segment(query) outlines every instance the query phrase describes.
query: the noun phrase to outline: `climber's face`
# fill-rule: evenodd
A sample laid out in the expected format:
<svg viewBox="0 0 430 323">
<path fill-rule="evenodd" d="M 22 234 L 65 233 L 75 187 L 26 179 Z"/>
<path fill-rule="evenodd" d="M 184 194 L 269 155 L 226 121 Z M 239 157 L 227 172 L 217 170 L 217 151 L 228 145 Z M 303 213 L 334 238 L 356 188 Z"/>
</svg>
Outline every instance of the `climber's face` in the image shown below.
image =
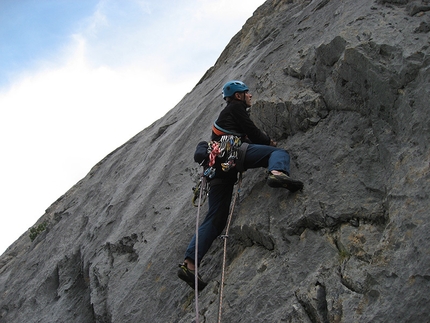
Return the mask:
<svg viewBox="0 0 430 323">
<path fill-rule="evenodd" d="M 251 99 L 252 101 L 252 95 L 249 91 L 245 91 L 247 92 L 244 92 L 244 97 L 245 95 L 244 99 L 247 106 L 250 107 L 252 104 Z"/>
<path fill-rule="evenodd" d="M 244 91 L 246 92 L 236 92 L 234 95 L 235 99 L 239 100 L 243 102 L 248 106 L 246 107 L 250 107 L 252 103 L 251 101 L 252 97 L 252 94 L 248 91 Z"/>
</svg>

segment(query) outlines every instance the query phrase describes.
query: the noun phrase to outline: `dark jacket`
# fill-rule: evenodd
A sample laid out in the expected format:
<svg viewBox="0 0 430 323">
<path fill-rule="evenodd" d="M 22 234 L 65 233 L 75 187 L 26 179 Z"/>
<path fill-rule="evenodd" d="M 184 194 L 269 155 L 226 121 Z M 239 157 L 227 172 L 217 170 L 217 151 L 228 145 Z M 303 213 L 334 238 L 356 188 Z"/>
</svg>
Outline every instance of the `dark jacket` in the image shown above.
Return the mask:
<svg viewBox="0 0 430 323">
<path fill-rule="evenodd" d="M 239 133 L 243 135 L 243 142 L 246 136 L 251 143 L 257 144 L 270 145 L 270 137 L 265 134 L 259 129 L 258 129 L 254 123 L 250 118 L 247 111 L 247 107 L 245 103 L 237 100 L 233 100 L 221 111 L 216 123 L 220 127 L 224 129 L 235 133 Z M 212 131 L 212 140 L 218 140 L 221 138 Z"/>
</svg>

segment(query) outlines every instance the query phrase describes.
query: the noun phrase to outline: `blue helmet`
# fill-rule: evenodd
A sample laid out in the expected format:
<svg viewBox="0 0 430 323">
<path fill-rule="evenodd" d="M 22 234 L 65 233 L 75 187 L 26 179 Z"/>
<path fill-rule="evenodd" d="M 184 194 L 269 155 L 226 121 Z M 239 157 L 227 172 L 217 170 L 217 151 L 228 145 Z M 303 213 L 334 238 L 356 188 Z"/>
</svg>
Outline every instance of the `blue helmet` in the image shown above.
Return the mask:
<svg viewBox="0 0 430 323">
<path fill-rule="evenodd" d="M 223 86 L 222 93 L 224 99 L 228 97 L 230 97 L 234 95 L 234 93 L 239 92 L 249 91 L 249 89 L 246 85 L 246 84 L 240 81 L 236 80 L 233 80 L 228 82 Z"/>
</svg>

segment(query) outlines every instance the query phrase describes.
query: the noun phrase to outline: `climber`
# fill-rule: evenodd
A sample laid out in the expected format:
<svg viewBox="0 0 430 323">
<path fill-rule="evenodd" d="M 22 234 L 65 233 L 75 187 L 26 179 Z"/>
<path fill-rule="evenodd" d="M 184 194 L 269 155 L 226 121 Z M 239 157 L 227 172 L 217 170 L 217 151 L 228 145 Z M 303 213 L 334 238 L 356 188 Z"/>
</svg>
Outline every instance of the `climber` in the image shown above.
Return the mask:
<svg viewBox="0 0 430 323">
<path fill-rule="evenodd" d="M 217 156 L 213 169 L 215 175 L 210 180 L 209 203 L 209 210 L 203 222 L 199 227 L 198 232 L 199 238 L 197 264 L 195 258 L 195 234 L 190 243 L 185 254 L 185 259 L 178 272 L 178 277 L 195 289 L 195 265 L 199 266 L 201 261 L 213 242 L 223 232 L 228 217 L 234 185 L 237 180 L 237 174 L 251 168 L 267 167 L 269 172 L 267 182 L 270 187 L 285 188 L 292 192 L 303 189 L 303 183 L 290 177 L 290 157 L 287 151 L 276 147 L 277 143 L 258 128 L 250 118 L 247 110 L 251 107 L 252 94 L 249 92 L 249 88 L 241 81 L 234 80 L 228 82 L 223 86 L 222 93 L 224 99 L 227 103 L 226 107 L 221 111 L 218 118 L 214 123 L 212 129 L 212 142 L 218 142 L 226 135 L 233 135 L 239 137 L 241 144 L 238 150 L 238 158 L 233 167 L 227 171 L 223 170 L 224 159 Z M 198 289 L 202 290 L 207 284 L 198 276 Z"/>
</svg>

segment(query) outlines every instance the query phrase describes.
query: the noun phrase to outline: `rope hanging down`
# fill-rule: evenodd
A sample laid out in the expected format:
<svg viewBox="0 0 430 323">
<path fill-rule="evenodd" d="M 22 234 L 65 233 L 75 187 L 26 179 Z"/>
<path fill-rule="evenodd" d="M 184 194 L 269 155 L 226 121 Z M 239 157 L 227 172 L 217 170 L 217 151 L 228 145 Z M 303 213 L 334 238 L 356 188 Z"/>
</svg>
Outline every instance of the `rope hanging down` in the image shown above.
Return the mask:
<svg viewBox="0 0 430 323">
<path fill-rule="evenodd" d="M 196 219 L 196 230 L 195 237 L 196 235 L 195 244 L 195 258 L 197 261 L 198 257 L 198 232 L 199 226 L 200 208 L 202 204 L 202 197 L 203 193 L 205 190 L 207 182 L 206 177 L 202 175 L 200 183 L 199 196 L 199 198 L 197 206 L 198 207 Z M 196 316 L 195 323 L 199 323 L 199 316 L 198 295 L 198 266 L 196 262 L 195 271 L 195 308 Z"/>
<path fill-rule="evenodd" d="M 218 323 L 221 323 L 222 310 L 223 298 L 223 294 L 225 275 L 226 260 L 227 248 L 227 241 L 230 227 L 236 201 L 240 191 L 242 179 L 242 174 L 240 171 L 239 176 L 239 178 L 237 190 L 234 196 L 233 203 L 232 203 L 230 212 L 228 218 L 225 233 L 221 238 L 224 240 L 223 261 L 222 266 L 221 280 L 220 289 L 219 305 L 218 318 Z"/>
</svg>

